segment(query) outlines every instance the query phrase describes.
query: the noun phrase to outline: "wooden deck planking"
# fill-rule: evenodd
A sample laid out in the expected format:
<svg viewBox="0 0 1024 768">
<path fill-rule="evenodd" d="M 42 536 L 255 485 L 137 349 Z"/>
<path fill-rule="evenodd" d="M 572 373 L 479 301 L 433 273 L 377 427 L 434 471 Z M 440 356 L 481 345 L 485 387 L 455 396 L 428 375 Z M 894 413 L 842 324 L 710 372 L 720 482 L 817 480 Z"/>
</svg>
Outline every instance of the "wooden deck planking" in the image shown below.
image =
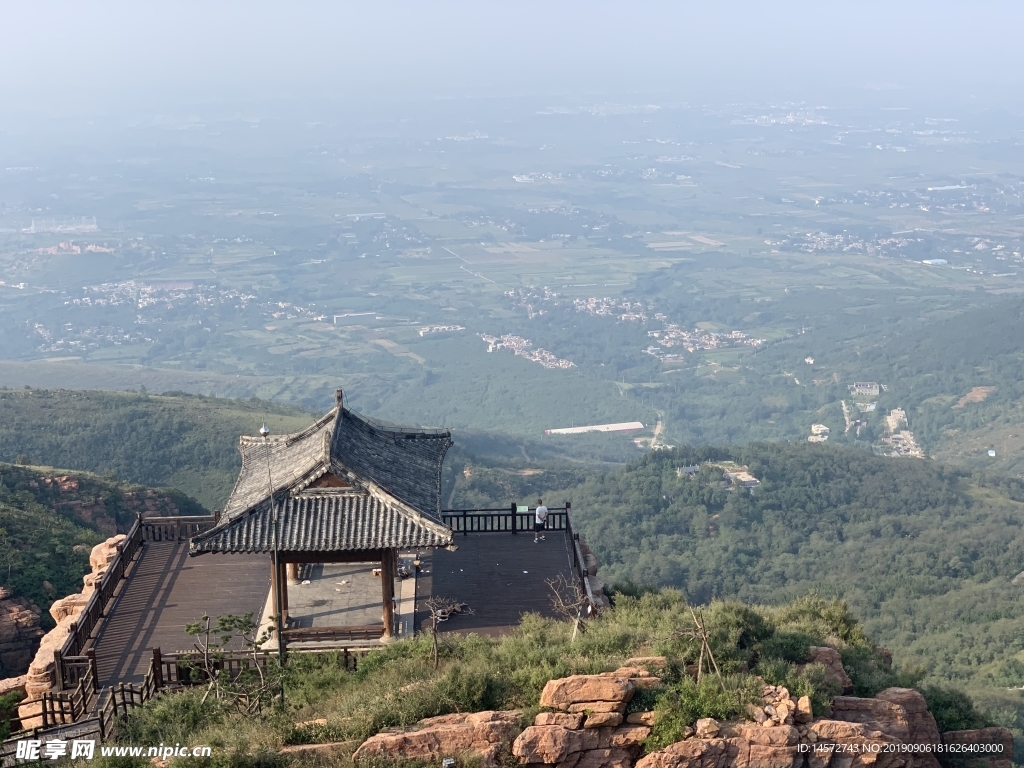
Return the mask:
<svg viewBox="0 0 1024 768">
<path fill-rule="evenodd" d="M 189 558 L 187 542 L 147 542 L 134 569 L 104 622 L 99 635 L 94 642 L 100 686 L 106 686 L 119 682 L 141 682 L 149 665 L 153 647 L 168 652 L 191 649 L 193 640 L 183 631 L 186 624 L 197 620 L 205 613 L 214 618 L 219 615 L 253 613 L 257 622 L 269 594 L 270 562 L 266 555 L 207 555 Z"/>
<path fill-rule="evenodd" d="M 547 531 L 546 540 L 534 545 L 532 532 L 512 533 L 471 533 L 467 536 L 455 535 L 456 552 L 436 551 L 424 560 L 424 569 L 431 572 L 420 577 L 417 587 L 416 629 L 422 629 L 428 614 L 422 603 L 432 595 L 468 603 L 474 614 L 470 616 L 455 616 L 440 626 L 446 631 L 469 632 L 493 636 L 507 633 L 518 624 L 522 613 L 533 612 L 554 617 L 551 601 L 551 591 L 546 581 L 562 575 L 569 579 L 573 576 L 567 537 L 563 531 Z"/>
</svg>

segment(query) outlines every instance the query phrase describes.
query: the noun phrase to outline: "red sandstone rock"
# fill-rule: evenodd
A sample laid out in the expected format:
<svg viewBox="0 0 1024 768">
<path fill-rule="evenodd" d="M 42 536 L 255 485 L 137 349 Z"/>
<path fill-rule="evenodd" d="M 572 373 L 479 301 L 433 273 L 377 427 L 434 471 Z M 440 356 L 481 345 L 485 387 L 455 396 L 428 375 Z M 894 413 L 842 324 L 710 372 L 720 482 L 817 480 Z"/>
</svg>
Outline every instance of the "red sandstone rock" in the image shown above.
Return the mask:
<svg viewBox="0 0 1024 768">
<path fill-rule="evenodd" d="M 838 754 L 826 751 L 814 751 L 807 755 L 808 768 L 824 768 L 828 766 L 835 768 L 866 768 L 870 766 L 877 768 L 906 768 L 910 766 L 913 759 L 909 754 L 897 752 L 885 752 L 886 746 L 898 740 L 863 723 L 834 720 L 817 720 L 808 727 L 808 733 L 816 744 L 835 744 L 856 745 L 856 754 L 852 752 Z"/>
<path fill-rule="evenodd" d="M 601 712 L 587 714 L 583 727 L 586 729 L 613 727 L 619 726 L 623 721 L 623 715 L 616 713 L 607 713 Z"/>
<path fill-rule="evenodd" d="M 581 712 L 573 714 L 544 712 L 537 715 L 534 722 L 535 726 L 558 725 L 571 730 L 579 730 L 582 726 L 584 716 Z"/>
<path fill-rule="evenodd" d="M 613 712 L 621 714 L 624 713 L 628 702 L 624 701 L 617 702 L 611 701 L 594 701 L 592 702 L 581 702 L 569 705 L 568 712 L 572 713 L 595 712 Z"/>
<path fill-rule="evenodd" d="M 853 684 L 842 665 L 841 656 L 837 650 L 828 646 L 810 647 L 811 658 L 808 663 L 820 663 L 826 668 L 826 677 L 840 685 L 844 691 L 852 690 Z"/>
<path fill-rule="evenodd" d="M 381 733 L 365 741 L 353 754 L 353 762 L 374 758 L 437 760 L 455 754 L 473 754 L 479 757 L 484 768 L 496 768 L 502 751 L 518 730 L 521 713 L 517 711 L 502 712 L 488 711 L 480 713 L 449 715 L 423 720 L 412 729 L 394 733 Z"/>
<path fill-rule="evenodd" d="M 808 696 L 802 696 L 797 701 L 796 709 L 793 714 L 794 720 L 798 723 L 807 723 L 813 721 L 813 711 L 811 701 Z"/>
<path fill-rule="evenodd" d="M 636 763 L 636 768 L 747 768 L 749 757 L 749 745 L 741 739 L 692 739 L 673 744 L 664 749 L 647 755 Z"/>
<path fill-rule="evenodd" d="M 999 751 L 992 751 L 988 756 L 982 756 L 983 753 L 977 753 L 978 757 L 966 760 L 967 768 L 1010 768 L 1014 755 L 1013 734 L 1006 728 L 985 728 L 973 730 L 950 731 L 942 734 L 943 743 L 949 745 L 953 744 L 964 745 L 994 745 Z"/>
<path fill-rule="evenodd" d="M 581 753 L 573 768 L 633 768 L 633 762 L 632 755 L 628 750 L 612 748 L 596 749 Z"/>
<path fill-rule="evenodd" d="M 598 675 L 577 675 L 550 681 L 544 687 L 540 700 L 540 706 L 563 710 L 573 704 L 584 702 L 596 702 L 603 701 L 627 704 L 634 692 L 634 684 L 630 679 L 610 677 Z"/>
<path fill-rule="evenodd" d="M 918 691 L 904 688 L 889 688 L 879 693 L 876 698 L 898 705 L 905 711 L 909 727 L 909 743 L 928 745 L 941 744 L 941 738 L 934 718 L 928 709 L 925 699 Z M 939 762 L 933 754 L 917 753 L 914 759 L 914 768 L 939 768 Z"/>
<path fill-rule="evenodd" d="M 513 754 L 525 763 L 539 763 L 552 764 L 561 762 L 571 754 L 597 748 L 599 741 L 599 734 L 594 730 L 572 730 L 557 725 L 553 726 L 529 726 L 515 740 L 512 747 Z"/>
<path fill-rule="evenodd" d="M 653 726 L 657 718 L 657 713 L 652 711 L 647 712 L 640 712 L 632 713 L 626 716 L 626 722 L 630 724 L 649 726 Z"/>
<path fill-rule="evenodd" d="M 612 748 L 631 748 L 641 746 L 650 734 L 652 728 L 640 725 L 623 725 L 611 731 L 608 738 L 608 746 Z"/>
<path fill-rule="evenodd" d="M 902 742 L 908 742 L 910 738 L 910 728 L 908 716 L 902 706 L 882 699 L 839 696 L 834 698 L 832 704 L 832 719 L 866 724 L 873 730 L 878 730 Z"/>
</svg>

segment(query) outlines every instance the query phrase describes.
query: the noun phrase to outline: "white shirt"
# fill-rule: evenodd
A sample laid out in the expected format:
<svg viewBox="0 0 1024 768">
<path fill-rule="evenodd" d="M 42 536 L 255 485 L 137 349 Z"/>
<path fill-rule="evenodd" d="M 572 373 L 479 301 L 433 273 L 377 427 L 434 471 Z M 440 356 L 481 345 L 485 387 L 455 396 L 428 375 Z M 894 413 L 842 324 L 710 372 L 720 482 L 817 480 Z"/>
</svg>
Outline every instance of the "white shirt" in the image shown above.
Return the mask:
<svg viewBox="0 0 1024 768">
<path fill-rule="evenodd" d="M 539 505 L 536 509 L 536 523 L 544 523 L 548 515 L 548 511 L 547 507 L 543 505 Z"/>
</svg>

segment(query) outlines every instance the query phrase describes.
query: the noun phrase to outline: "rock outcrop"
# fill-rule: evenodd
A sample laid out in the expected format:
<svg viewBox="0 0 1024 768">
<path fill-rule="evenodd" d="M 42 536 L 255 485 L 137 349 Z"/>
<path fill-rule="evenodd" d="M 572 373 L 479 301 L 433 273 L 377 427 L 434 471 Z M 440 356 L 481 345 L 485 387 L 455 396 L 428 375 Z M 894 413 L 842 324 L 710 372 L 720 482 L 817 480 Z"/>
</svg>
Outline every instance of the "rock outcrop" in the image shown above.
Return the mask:
<svg viewBox="0 0 1024 768">
<path fill-rule="evenodd" d="M 507 752 L 528 768 L 939 768 L 935 755 L 915 745 L 969 745 L 975 749 L 963 762 L 966 768 L 1012 768 L 1013 738 L 1009 730 L 994 728 L 941 734 L 920 692 L 891 687 L 874 698 L 835 697 L 830 717 L 814 719 L 808 697 L 793 698 L 784 686 L 764 685 L 761 705 L 748 704 L 745 720 L 721 722 L 706 717 L 681 731 L 682 740 L 645 755 L 644 746 L 658 717 L 654 711 L 625 713 L 637 690 L 661 684 L 655 672 L 666 669 L 664 657 L 633 658 L 614 672 L 591 675 L 577 675 L 547 682 L 540 699 L 546 710 L 537 714 L 532 724 L 519 732 L 520 712 L 489 712 L 433 717 L 410 729 L 387 731 L 369 739 L 354 753 L 355 762 L 379 758 L 437 760 L 462 754 L 477 757 L 485 768 L 507 765 Z M 341 748 L 341 744 L 289 747 L 291 751 Z"/>
<path fill-rule="evenodd" d="M 839 651 L 829 646 L 811 646 L 810 651 L 811 656 L 808 664 L 820 664 L 825 667 L 827 679 L 835 683 L 845 692 L 852 690 L 854 684 L 844 669 Z"/>
<path fill-rule="evenodd" d="M 595 675 L 577 675 L 548 682 L 542 692 L 540 702 L 541 706 L 559 711 L 538 713 L 532 726 L 526 728 L 513 743 L 512 752 L 522 763 L 530 765 L 555 765 L 561 768 L 631 768 L 651 730 L 654 713 L 632 713 L 627 721 L 625 711 L 636 690 L 660 685 L 660 680 L 648 668 L 663 669 L 666 661 L 661 657 L 632 659 L 616 671 Z"/>
<path fill-rule="evenodd" d="M 377 758 L 408 760 L 440 761 L 443 757 L 472 755 L 479 759 L 482 768 L 498 768 L 499 760 L 520 728 L 521 711 L 487 711 L 473 714 L 453 714 L 424 719 L 411 729 L 376 734 L 365 742 L 353 753 L 353 761 L 357 764 Z"/>
<path fill-rule="evenodd" d="M 968 768 L 1011 768 L 1014 755 L 1014 743 L 1012 731 L 1004 728 L 993 727 L 973 730 L 949 731 L 941 735 L 944 745 L 968 746 L 979 751 L 958 754 Z"/>
<path fill-rule="evenodd" d="M 928 708 L 924 698 L 917 690 L 902 688 L 889 688 L 877 694 L 876 698 L 900 706 L 903 710 L 908 724 L 909 734 L 908 743 L 923 745 L 933 745 L 943 743 L 935 720 Z M 922 753 L 915 756 L 915 768 L 939 768 L 938 759 L 932 754 Z"/>
<path fill-rule="evenodd" d="M 583 564 L 595 603 L 595 607 L 599 610 L 610 607 L 610 602 L 604 591 L 604 582 L 598 574 L 599 564 L 596 556 L 581 535 L 578 542 L 583 559 Z"/>
<path fill-rule="evenodd" d="M 25 676 L 25 696 L 30 699 L 39 697 L 43 693 L 52 690 L 55 684 L 54 652 L 62 648 L 70 633 L 72 625 L 88 602 L 107 569 L 123 545 L 126 538 L 125 534 L 118 534 L 95 546 L 90 555 L 91 572 L 83 577 L 83 592 L 70 595 L 55 602 L 49 611 L 57 623 L 56 627 L 44 635 Z M 41 711 L 38 704 L 27 704 L 18 708 L 23 728 L 32 728 L 42 725 Z"/>
<path fill-rule="evenodd" d="M 13 597 L 11 589 L 0 587 L 0 677 L 6 678 L 23 675 L 27 670 L 38 644 L 44 633 L 40 626 L 41 609 L 25 597 Z"/>
</svg>

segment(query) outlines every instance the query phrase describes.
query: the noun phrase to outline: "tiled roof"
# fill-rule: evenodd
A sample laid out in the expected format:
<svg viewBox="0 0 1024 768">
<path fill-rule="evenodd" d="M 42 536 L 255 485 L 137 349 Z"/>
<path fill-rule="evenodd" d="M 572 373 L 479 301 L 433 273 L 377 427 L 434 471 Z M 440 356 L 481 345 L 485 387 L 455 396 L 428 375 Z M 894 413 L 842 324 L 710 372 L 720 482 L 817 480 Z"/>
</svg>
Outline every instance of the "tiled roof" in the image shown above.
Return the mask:
<svg viewBox="0 0 1024 768">
<path fill-rule="evenodd" d="M 241 436 L 242 470 L 217 526 L 192 540 L 191 554 L 213 551 L 264 551 L 272 547 L 268 531 L 270 482 L 282 514 L 288 515 L 289 541 L 302 551 L 335 551 L 345 549 L 448 546 L 451 542 L 451 530 L 440 522 L 442 464 L 452 442 L 449 431 L 392 427 L 373 422 L 339 406 L 299 433 L 265 438 Z M 309 485 L 329 471 L 346 485 L 313 490 Z M 282 540 L 279 547 L 287 550 L 291 545 Z"/>
<path fill-rule="evenodd" d="M 334 428 L 331 454 L 334 464 L 354 471 L 356 475 L 368 478 L 401 500 L 423 513 L 439 518 L 441 509 L 441 470 L 446 451 L 453 444 L 448 430 L 422 430 L 388 427 L 374 423 L 348 410 L 343 410 Z"/>
<path fill-rule="evenodd" d="M 450 546 L 453 532 L 447 526 L 395 503 L 390 503 L 370 493 L 346 491 L 305 493 L 279 501 L 279 547 L 280 551 L 327 552 L 397 548 L 439 547 Z M 210 552 L 232 553 L 251 552 L 270 552 L 273 548 L 273 532 L 270 504 L 265 503 L 191 540 L 189 553 L 193 555 Z"/>
<path fill-rule="evenodd" d="M 291 434 L 264 438 L 253 436 L 240 436 L 239 449 L 242 456 L 242 468 L 233 490 L 223 511 L 223 518 L 231 518 L 265 500 L 269 494 L 268 481 L 272 478 L 275 491 L 287 489 L 317 469 L 324 461 L 326 452 L 324 447 L 325 439 L 332 433 L 335 411 L 331 411 L 300 432 Z M 268 452 L 271 470 L 268 474 Z"/>
<path fill-rule="evenodd" d="M 349 410 L 336 408 L 299 433 L 264 438 L 241 436 L 242 470 L 223 512 L 223 518 L 231 519 L 267 499 L 270 478 L 277 492 L 303 486 L 326 471 L 332 471 L 343 477 L 352 472 L 357 483 L 360 479 L 374 483 L 420 512 L 439 518 L 441 503 L 441 470 L 445 454 L 452 443 L 449 431 L 391 427 L 375 423 Z"/>
</svg>

